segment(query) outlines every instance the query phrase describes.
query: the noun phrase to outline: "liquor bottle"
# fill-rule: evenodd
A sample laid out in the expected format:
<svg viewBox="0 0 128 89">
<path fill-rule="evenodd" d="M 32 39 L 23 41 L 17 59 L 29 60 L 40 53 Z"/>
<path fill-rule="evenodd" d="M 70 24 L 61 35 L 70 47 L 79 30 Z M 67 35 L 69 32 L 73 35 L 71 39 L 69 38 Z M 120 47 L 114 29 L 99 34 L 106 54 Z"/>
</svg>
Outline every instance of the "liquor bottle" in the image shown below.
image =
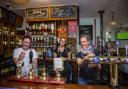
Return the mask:
<svg viewBox="0 0 128 89">
<path fill-rule="evenodd" d="M 69 39 L 67 47 L 71 50 L 71 41 Z"/>
<path fill-rule="evenodd" d="M 41 44 L 41 47 L 43 47 L 44 43 L 44 36 L 42 31 L 41 33 L 40 37 L 41 35 L 40 39 L 41 41 L 40 40 Z"/>
<path fill-rule="evenodd" d="M 47 30 L 48 28 L 47 24 L 44 24 L 44 32 L 45 32 L 49 31 Z"/>
<path fill-rule="evenodd" d="M 32 30 L 32 44 L 33 48 L 35 46 L 34 42 L 35 44 L 35 34 Z"/>
<path fill-rule="evenodd" d="M 44 23 L 41 23 L 41 30 L 44 31 Z"/>
<path fill-rule="evenodd" d="M 32 30 L 35 30 L 36 29 L 36 25 L 35 22 L 32 26 Z"/>
<path fill-rule="evenodd" d="M 34 44 L 33 46 L 34 42 L 34 36 L 33 32 L 31 32 L 31 36 L 32 42 L 31 46 L 34 47 Z"/>
<path fill-rule="evenodd" d="M 41 34 L 42 33 L 38 32 L 38 47 L 41 47 Z"/>
<path fill-rule="evenodd" d="M 51 32 L 51 25 L 52 24 L 48 23 L 47 31 L 50 32 Z"/>
<path fill-rule="evenodd" d="M 47 48 L 43 47 L 43 51 L 42 54 L 43 52 L 42 56 L 43 54 L 43 59 L 46 60 L 46 49 Z"/>
<path fill-rule="evenodd" d="M 38 30 L 41 31 L 41 23 L 38 23 Z"/>
<path fill-rule="evenodd" d="M 40 30 L 40 23 L 36 23 L 36 30 Z"/>
<path fill-rule="evenodd" d="M 38 36 L 36 30 L 35 33 L 35 44 L 34 42 L 35 46 L 36 48 L 38 44 L 37 43 L 37 38 Z"/>
<path fill-rule="evenodd" d="M 55 26 L 54 28 L 54 23 L 51 23 L 51 28 L 52 34 L 54 32 Z"/>
<path fill-rule="evenodd" d="M 29 28 L 29 24 L 27 22 L 26 27 L 26 29 L 28 30 L 32 30 L 30 29 Z"/>
<path fill-rule="evenodd" d="M 37 41 L 36 45 L 37 43 L 37 47 L 40 47 L 40 39 L 39 32 L 36 33 L 37 38 L 36 43 Z"/>
<path fill-rule="evenodd" d="M 59 46 L 57 52 L 58 57 L 62 57 L 62 55 L 59 49 Z"/>
<path fill-rule="evenodd" d="M 48 47 L 47 56 L 47 58 L 52 58 L 52 52 L 50 48 L 51 47 Z"/>
</svg>

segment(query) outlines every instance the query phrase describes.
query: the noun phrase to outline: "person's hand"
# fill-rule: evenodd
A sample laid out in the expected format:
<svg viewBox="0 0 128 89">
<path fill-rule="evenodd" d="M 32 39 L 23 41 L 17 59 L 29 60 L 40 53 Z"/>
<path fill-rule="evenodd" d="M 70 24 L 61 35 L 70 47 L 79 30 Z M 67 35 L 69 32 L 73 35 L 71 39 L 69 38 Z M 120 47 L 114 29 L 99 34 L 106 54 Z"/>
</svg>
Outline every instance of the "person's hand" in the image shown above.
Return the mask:
<svg viewBox="0 0 128 89">
<path fill-rule="evenodd" d="M 21 53 L 19 56 L 19 60 L 23 60 L 25 56 L 25 54 L 26 53 L 22 52 Z"/>
<path fill-rule="evenodd" d="M 85 60 L 89 60 L 89 58 L 95 56 L 95 54 L 93 53 L 88 53 L 84 58 Z"/>
<path fill-rule="evenodd" d="M 92 57 L 96 55 L 93 53 L 88 53 L 87 55 L 88 57 Z"/>
</svg>

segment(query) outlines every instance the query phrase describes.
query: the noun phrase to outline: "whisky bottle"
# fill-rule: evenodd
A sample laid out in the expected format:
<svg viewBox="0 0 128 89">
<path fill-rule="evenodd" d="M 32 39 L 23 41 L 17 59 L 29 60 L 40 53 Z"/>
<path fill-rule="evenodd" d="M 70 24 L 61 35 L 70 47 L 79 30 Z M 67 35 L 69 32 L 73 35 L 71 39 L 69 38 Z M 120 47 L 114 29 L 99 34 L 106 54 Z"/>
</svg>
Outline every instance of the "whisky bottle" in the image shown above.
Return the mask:
<svg viewBox="0 0 128 89">
<path fill-rule="evenodd" d="M 44 31 L 44 23 L 41 23 L 41 30 Z"/>
<path fill-rule="evenodd" d="M 47 31 L 50 32 L 51 32 L 51 25 L 52 24 L 48 23 Z"/>
<path fill-rule="evenodd" d="M 54 32 L 55 26 L 54 28 L 54 23 L 51 23 L 51 28 L 52 34 Z"/>
</svg>

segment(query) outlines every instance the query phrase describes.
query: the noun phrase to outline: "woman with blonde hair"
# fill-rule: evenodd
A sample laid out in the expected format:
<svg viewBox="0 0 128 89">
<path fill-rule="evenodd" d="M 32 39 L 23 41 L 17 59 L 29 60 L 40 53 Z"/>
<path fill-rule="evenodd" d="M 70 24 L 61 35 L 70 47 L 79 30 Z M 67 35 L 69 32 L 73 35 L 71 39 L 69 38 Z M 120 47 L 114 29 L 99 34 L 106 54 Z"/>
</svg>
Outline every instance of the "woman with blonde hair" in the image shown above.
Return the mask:
<svg viewBox="0 0 128 89">
<path fill-rule="evenodd" d="M 99 69 L 101 68 L 100 64 L 90 64 L 88 63 L 89 57 L 91 57 L 95 56 L 95 53 L 93 48 L 92 47 L 91 45 L 90 47 L 90 40 L 88 35 L 81 35 L 80 40 L 81 46 L 80 50 L 77 54 L 77 62 L 79 66 L 79 71 L 78 84 L 87 84 L 94 83 L 96 79 L 98 70 Z"/>
</svg>

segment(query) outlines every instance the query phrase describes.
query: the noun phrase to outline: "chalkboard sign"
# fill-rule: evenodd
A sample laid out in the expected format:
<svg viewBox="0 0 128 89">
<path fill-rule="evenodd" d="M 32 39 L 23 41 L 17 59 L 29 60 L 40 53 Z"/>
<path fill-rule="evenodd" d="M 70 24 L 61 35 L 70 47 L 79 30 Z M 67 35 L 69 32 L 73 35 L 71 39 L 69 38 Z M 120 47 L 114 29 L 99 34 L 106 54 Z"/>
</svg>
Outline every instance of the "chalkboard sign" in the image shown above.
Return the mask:
<svg viewBox="0 0 128 89">
<path fill-rule="evenodd" d="M 26 9 L 26 18 L 29 19 L 42 18 L 48 18 L 48 7 L 42 7 L 38 8 L 30 8 Z"/>
<path fill-rule="evenodd" d="M 1 18 L 6 21 L 9 21 L 15 23 L 16 21 L 16 16 L 18 16 L 14 13 L 2 7 L 0 7 L 0 18 Z"/>
<path fill-rule="evenodd" d="M 79 28 L 79 37 L 82 35 L 88 35 L 90 38 L 90 40 L 93 40 L 93 26 L 91 25 L 80 25 Z"/>
<path fill-rule="evenodd" d="M 51 8 L 51 17 L 54 18 L 77 18 L 77 6 L 74 6 L 70 5 L 72 6 L 58 6 L 54 7 L 56 6 L 52 7 Z"/>
</svg>

